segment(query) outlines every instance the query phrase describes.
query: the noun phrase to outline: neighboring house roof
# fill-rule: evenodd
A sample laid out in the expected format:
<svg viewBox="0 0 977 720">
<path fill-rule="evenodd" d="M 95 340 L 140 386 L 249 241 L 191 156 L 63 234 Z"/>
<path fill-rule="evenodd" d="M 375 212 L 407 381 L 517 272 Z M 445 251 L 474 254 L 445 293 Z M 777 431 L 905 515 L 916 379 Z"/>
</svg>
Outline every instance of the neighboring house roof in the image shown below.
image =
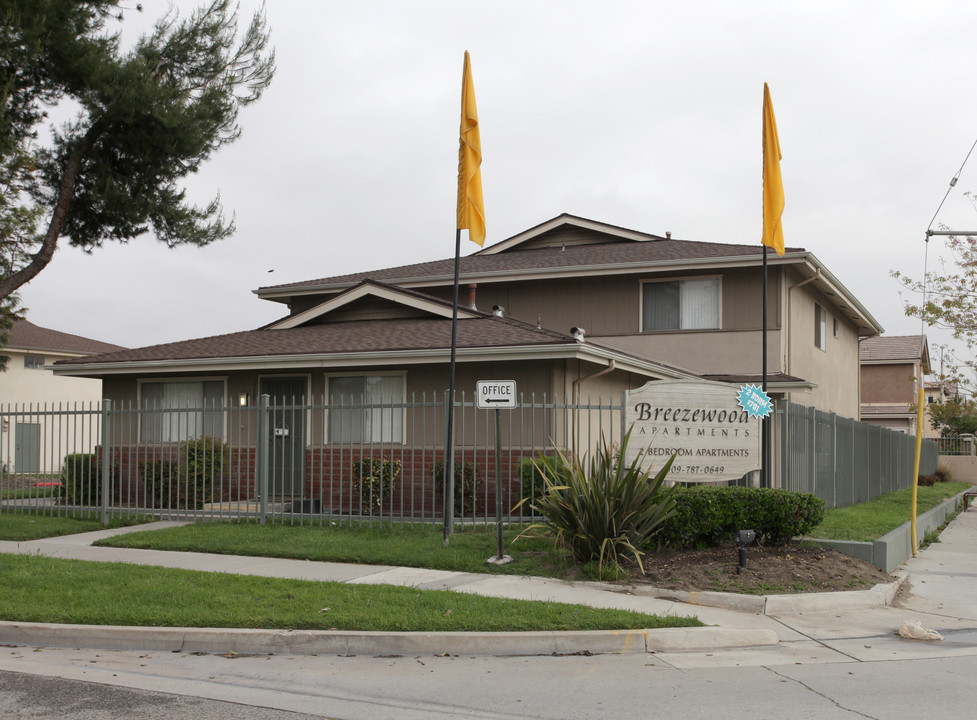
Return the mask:
<svg viewBox="0 0 977 720">
<path fill-rule="evenodd" d="M 87 355 L 124 350 L 122 346 L 95 340 L 38 326 L 25 319 L 16 320 L 10 332 L 6 348 L 31 352 L 51 352 L 78 355 Z"/>
<path fill-rule="evenodd" d="M 930 373 L 930 364 L 928 344 L 925 335 L 912 335 L 908 336 L 879 336 L 866 338 L 860 344 L 860 363 L 865 364 L 879 364 L 914 363 L 922 361 L 924 372 Z"/>
<path fill-rule="evenodd" d="M 107 353 L 79 360 L 62 360 L 53 365 L 57 374 L 118 374 L 142 371 L 237 369 L 318 365 L 324 367 L 442 362 L 448 359 L 451 341 L 451 316 L 442 312 L 451 305 L 433 297 L 368 281 L 362 287 L 326 302 L 324 309 L 312 308 L 304 325 L 294 327 L 282 321 L 254 330 Z M 573 337 L 511 319 L 465 309 L 458 317 L 456 346 L 459 361 L 482 360 L 576 358 L 608 365 L 612 359 L 619 368 L 655 377 L 694 377 L 689 371 L 656 363 L 593 343 L 580 343 Z M 326 322 L 328 313 L 341 313 L 344 306 L 351 306 L 368 294 L 402 305 L 422 314 L 416 317 Z"/>
<path fill-rule="evenodd" d="M 916 412 L 910 404 L 861 404 L 861 417 L 866 418 L 874 417 L 881 418 L 898 418 L 902 419 L 916 416 Z"/>
<path fill-rule="evenodd" d="M 578 276 L 757 266 L 762 265 L 763 253 L 759 243 L 744 245 L 674 240 L 564 214 L 459 261 L 459 277 L 465 283 Z M 368 278 L 407 288 L 452 285 L 455 258 L 440 260 L 260 288 L 253 292 L 263 299 L 285 302 L 296 296 L 340 292 Z M 801 248 L 788 248 L 785 255 L 768 257 L 769 265 L 793 265 L 806 279 L 811 278 L 855 324 L 862 335 L 874 335 L 882 331 L 881 326 L 843 285 L 810 253 Z"/>
</svg>

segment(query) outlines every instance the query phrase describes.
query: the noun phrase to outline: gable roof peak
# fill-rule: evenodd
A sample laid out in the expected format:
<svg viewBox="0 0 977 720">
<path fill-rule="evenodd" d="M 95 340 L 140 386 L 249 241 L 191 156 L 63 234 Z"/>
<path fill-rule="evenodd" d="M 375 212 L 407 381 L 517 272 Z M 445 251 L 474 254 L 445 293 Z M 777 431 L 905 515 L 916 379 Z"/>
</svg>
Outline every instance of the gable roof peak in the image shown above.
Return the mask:
<svg viewBox="0 0 977 720">
<path fill-rule="evenodd" d="M 670 239 L 670 233 L 665 237 L 633 230 L 577 216 L 565 212 L 555 217 L 495 244 L 477 251 L 474 255 L 492 255 L 513 250 L 534 249 L 546 246 L 546 237 L 551 236 L 565 244 L 569 238 L 573 244 L 597 244 L 609 242 L 644 242 Z"/>
</svg>

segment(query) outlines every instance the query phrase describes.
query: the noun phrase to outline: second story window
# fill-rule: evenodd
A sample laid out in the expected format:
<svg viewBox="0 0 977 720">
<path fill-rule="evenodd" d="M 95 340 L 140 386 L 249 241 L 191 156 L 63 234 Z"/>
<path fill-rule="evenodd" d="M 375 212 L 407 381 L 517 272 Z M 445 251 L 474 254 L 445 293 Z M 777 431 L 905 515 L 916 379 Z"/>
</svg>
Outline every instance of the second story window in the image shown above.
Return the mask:
<svg viewBox="0 0 977 720">
<path fill-rule="evenodd" d="M 814 345 L 822 351 L 826 350 L 826 314 L 823 307 L 815 302 L 814 325 Z"/>
<path fill-rule="evenodd" d="M 44 356 L 28 354 L 24 356 L 24 369 L 43 369 L 45 360 Z"/>
<path fill-rule="evenodd" d="M 707 278 L 661 282 L 647 282 L 642 285 L 642 331 L 713 329 L 719 329 L 719 278 Z"/>
</svg>

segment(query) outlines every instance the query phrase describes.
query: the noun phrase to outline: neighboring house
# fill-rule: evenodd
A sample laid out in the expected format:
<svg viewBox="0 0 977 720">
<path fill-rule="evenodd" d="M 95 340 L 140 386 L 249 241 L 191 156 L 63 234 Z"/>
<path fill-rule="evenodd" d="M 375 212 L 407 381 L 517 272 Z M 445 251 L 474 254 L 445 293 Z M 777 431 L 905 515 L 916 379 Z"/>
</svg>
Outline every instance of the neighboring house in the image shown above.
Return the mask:
<svg viewBox="0 0 977 720">
<path fill-rule="evenodd" d="M 920 378 L 930 373 L 930 360 L 928 344 L 925 335 L 906 336 L 882 336 L 867 338 L 861 344 L 861 419 L 866 422 L 902 432 L 915 435 L 917 419 L 916 408 Z M 928 419 L 924 419 L 924 437 L 939 435 L 930 430 Z"/>
<path fill-rule="evenodd" d="M 761 382 L 762 246 L 678 241 L 566 215 L 560 216 L 465 258 L 460 263 L 457 389 L 471 397 L 478 379 L 515 379 L 521 394 L 551 398 L 621 397 L 622 392 L 652 380 L 701 377 L 737 384 Z M 289 310 L 283 318 L 260 329 L 58 362 L 57 374 L 102 378 L 106 397 L 141 408 L 178 408 L 189 403 L 254 403 L 257 396 L 310 398 L 326 410 L 299 418 L 286 435 L 299 446 L 328 446 L 345 440 L 400 445 L 422 420 L 397 413 L 345 413 L 340 424 L 334 408 L 352 397 L 390 403 L 443 394 L 448 385 L 453 258 L 257 289 L 263 300 L 282 303 Z M 769 257 L 768 316 L 768 372 L 770 393 L 848 417 L 858 417 L 858 340 L 882 332 L 877 322 L 811 252 L 790 247 L 785 255 Z M 220 431 L 219 417 L 203 413 L 176 423 L 144 422 L 136 432 L 144 442 L 169 442 L 208 428 Z M 427 413 L 422 422 L 435 424 L 438 419 Z M 256 429 L 243 429 L 254 442 Z"/>
<path fill-rule="evenodd" d="M 0 465 L 13 472 L 53 472 L 59 470 L 62 455 L 58 448 L 66 445 L 58 441 L 61 433 L 49 437 L 38 417 L 45 409 L 87 407 L 102 399 L 101 380 L 55 375 L 50 365 L 59 360 L 75 359 L 123 349 L 119 346 L 41 327 L 23 319 L 15 322 L 6 348 L 0 348 L 0 353 L 9 357 L 6 372 L 0 372 L 0 408 L 6 410 L 0 423 Z M 94 445 L 90 438 L 85 444 L 88 450 Z M 71 432 L 68 427 L 62 427 L 63 434 Z M 86 431 L 77 427 L 78 434 Z"/>
</svg>

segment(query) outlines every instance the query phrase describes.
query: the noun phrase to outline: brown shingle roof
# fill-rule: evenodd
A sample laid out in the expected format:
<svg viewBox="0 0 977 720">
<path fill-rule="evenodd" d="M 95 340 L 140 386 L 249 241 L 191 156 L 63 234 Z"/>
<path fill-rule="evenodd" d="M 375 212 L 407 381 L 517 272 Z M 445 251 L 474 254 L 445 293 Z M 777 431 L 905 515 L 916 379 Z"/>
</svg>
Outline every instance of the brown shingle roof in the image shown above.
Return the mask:
<svg viewBox="0 0 977 720">
<path fill-rule="evenodd" d="M 596 269 L 606 265 L 662 263 L 727 257 L 762 256 L 762 248 L 759 244 L 741 245 L 673 240 L 659 240 L 642 242 L 608 242 L 559 248 L 543 248 L 531 250 L 516 250 L 490 255 L 472 255 L 460 258 L 460 277 L 485 273 L 529 271 L 529 270 L 589 267 Z M 387 282 L 400 282 L 411 279 L 450 277 L 453 273 L 453 258 L 434 261 L 260 288 L 259 294 L 269 291 L 299 290 L 326 285 L 354 284 L 367 278 Z M 799 248 L 788 248 L 788 252 L 804 252 Z"/>
<path fill-rule="evenodd" d="M 864 362 L 905 361 L 914 362 L 920 360 L 926 354 L 925 341 L 925 336 L 917 335 L 909 336 L 877 336 L 867 338 L 860 343 L 860 360 Z"/>
<path fill-rule="evenodd" d="M 87 355 L 124 350 L 122 346 L 95 340 L 38 326 L 25 319 L 21 319 L 15 322 L 10 332 L 10 339 L 7 346 L 11 348 L 32 351 L 45 351 L 71 353 L 81 355 Z"/>
<path fill-rule="evenodd" d="M 451 347 L 451 320 L 442 318 L 374 320 L 320 324 L 280 330 L 260 329 L 107 353 L 84 359 L 86 363 L 105 363 L 286 356 L 299 355 L 321 355 L 362 352 L 394 352 L 406 350 L 434 350 Z M 505 318 L 482 317 L 458 320 L 457 348 L 470 348 L 574 344 L 574 338 Z M 60 364 L 72 364 L 70 360 Z"/>
</svg>

